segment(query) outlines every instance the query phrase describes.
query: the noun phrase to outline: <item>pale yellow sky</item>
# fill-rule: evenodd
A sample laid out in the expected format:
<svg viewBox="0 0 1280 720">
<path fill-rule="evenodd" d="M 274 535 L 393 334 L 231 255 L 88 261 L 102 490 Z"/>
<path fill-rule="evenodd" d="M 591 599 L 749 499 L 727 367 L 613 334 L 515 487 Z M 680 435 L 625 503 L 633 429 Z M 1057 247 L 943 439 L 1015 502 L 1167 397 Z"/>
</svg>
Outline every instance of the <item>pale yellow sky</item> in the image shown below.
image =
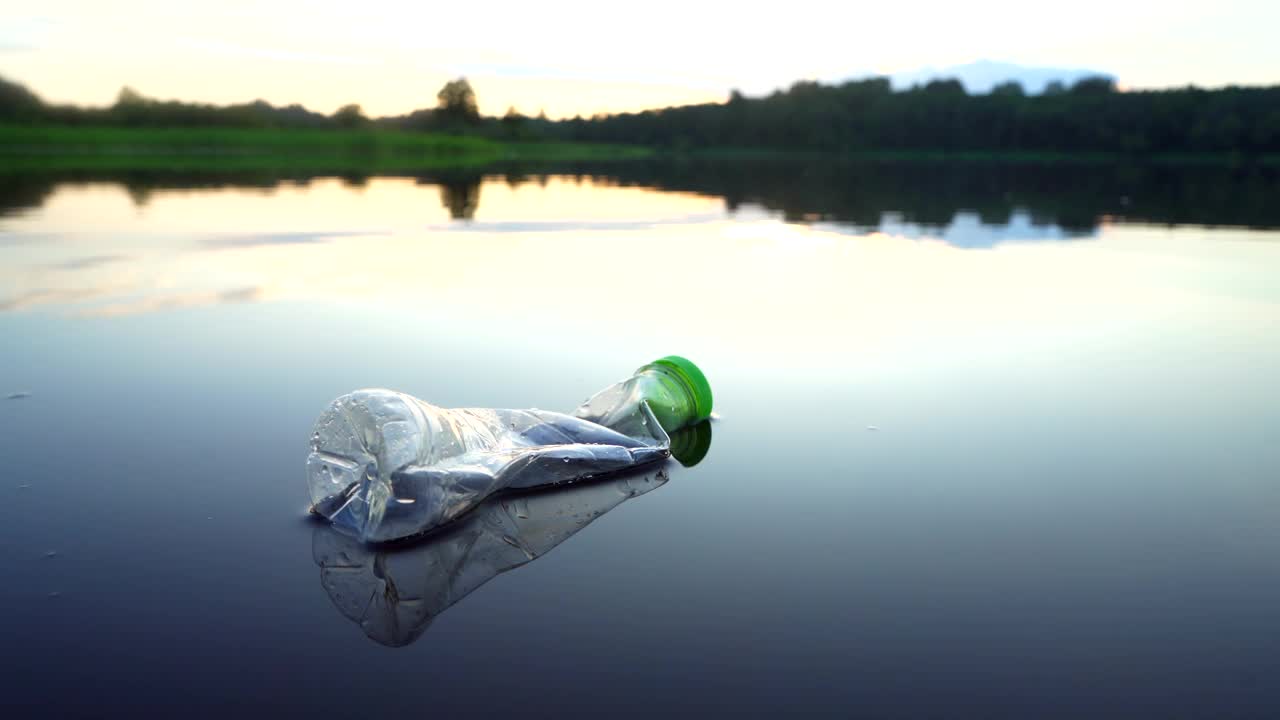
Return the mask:
<svg viewBox="0 0 1280 720">
<path fill-rule="evenodd" d="M 1113 74 L 1127 87 L 1280 83 L 1280 45 L 1272 37 L 1280 22 L 1280 2 L 1257 0 L 1154 4 L 1091 0 L 1051 5 L 1009 0 L 975 0 L 965 3 L 792 1 L 760 11 L 745 4 L 663 0 L 627 5 L 571 0 L 514 3 L 332 2 L 195 2 L 50 0 L 20 3 L 5 0 L 0 35 L 0 75 L 26 83 L 49 101 L 107 105 L 125 83 L 153 97 L 224 103 L 263 99 L 276 104 L 300 103 L 324 113 L 356 101 L 371 115 L 397 114 L 434 105 L 436 91 L 447 80 L 463 74 L 473 82 L 484 113 L 499 114 L 512 105 L 526 113 L 564 117 L 723 99 L 732 87 L 757 95 L 800 79 L 828 80 L 965 63 L 984 58 L 1026 65 L 1093 69 Z"/>
</svg>

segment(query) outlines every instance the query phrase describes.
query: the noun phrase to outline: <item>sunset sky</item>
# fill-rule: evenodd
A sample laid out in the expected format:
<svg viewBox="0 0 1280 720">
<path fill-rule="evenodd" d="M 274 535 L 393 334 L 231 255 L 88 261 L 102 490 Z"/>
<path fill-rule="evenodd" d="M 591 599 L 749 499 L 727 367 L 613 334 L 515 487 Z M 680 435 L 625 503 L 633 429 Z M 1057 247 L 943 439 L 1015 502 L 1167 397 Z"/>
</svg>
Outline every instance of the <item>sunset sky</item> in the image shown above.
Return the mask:
<svg viewBox="0 0 1280 720">
<path fill-rule="evenodd" d="M 1090 0 L 1050 6 L 1006 0 L 976 0 L 966 3 L 871 3 L 798 0 L 758 10 L 748 5 L 659 0 L 629 5 L 569 0 L 518 3 L 276 2 L 97 2 L 58 0 L 18 4 L 8 0 L 0 30 L 0 75 L 27 84 L 48 101 L 106 105 L 126 83 L 152 97 L 223 103 L 263 99 L 276 104 L 300 103 L 324 113 L 356 101 L 371 115 L 397 114 L 434 105 L 436 92 L 446 80 L 463 74 L 472 81 L 485 114 L 501 114 L 510 105 L 526 113 L 563 117 L 723 99 L 732 87 L 757 95 L 800 79 L 838 80 L 866 75 L 956 65 L 983 58 L 1027 65 L 1094 69 L 1115 75 L 1125 88 L 1280 83 L 1279 3 L 1267 0 L 1148 4 Z"/>
</svg>

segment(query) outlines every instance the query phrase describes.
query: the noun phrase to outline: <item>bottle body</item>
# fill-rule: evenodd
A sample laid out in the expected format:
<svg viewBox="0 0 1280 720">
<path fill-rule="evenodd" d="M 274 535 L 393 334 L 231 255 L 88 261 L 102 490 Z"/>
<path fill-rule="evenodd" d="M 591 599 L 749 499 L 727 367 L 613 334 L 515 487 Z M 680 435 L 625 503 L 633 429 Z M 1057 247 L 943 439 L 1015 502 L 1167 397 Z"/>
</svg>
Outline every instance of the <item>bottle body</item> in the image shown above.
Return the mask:
<svg viewBox="0 0 1280 720">
<path fill-rule="evenodd" d="M 563 484 L 638 467 L 670 457 L 670 434 L 710 414 L 710 390 L 698 369 L 685 359 L 669 356 L 639 369 L 629 378 L 594 395 L 571 415 L 537 410 L 475 409 L 443 409 L 403 393 L 381 389 L 360 390 L 338 398 L 322 413 L 313 430 L 307 472 L 313 511 L 331 520 L 335 526 L 366 541 L 387 541 L 416 535 L 448 523 L 500 490 Z"/>
<path fill-rule="evenodd" d="M 451 521 L 498 490 L 560 484 L 661 461 L 669 456 L 668 440 L 655 419 L 648 422 L 658 433 L 633 437 L 578 418 L 548 411 L 487 409 L 442 409 L 403 393 L 378 389 L 356 391 L 335 400 L 316 422 L 307 463 L 309 488 L 314 511 L 330 519 L 335 525 L 367 541 L 387 541 L 421 533 Z"/>
</svg>

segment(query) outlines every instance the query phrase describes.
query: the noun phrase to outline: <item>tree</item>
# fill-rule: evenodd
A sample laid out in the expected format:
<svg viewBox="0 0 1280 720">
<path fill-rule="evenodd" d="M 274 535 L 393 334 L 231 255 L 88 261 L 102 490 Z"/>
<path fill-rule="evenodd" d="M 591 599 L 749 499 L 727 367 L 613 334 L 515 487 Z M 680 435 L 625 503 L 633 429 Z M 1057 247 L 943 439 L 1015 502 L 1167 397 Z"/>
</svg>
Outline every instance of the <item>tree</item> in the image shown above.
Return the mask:
<svg viewBox="0 0 1280 720">
<path fill-rule="evenodd" d="M 513 106 L 511 106 L 501 120 L 504 129 L 507 135 L 511 137 L 518 137 L 522 132 L 526 123 L 526 117 L 522 114 Z"/>
<path fill-rule="evenodd" d="M 475 93 L 466 79 L 461 77 L 445 84 L 437 95 L 439 112 L 442 116 L 451 121 L 469 124 L 476 124 L 479 120 L 479 114 L 478 105 Z"/>
<path fill-rule="evenodd" d="M 998 84 L 991 89 L 990 94 L 996 96 L 1017 97 L 1021 97 L 1025 96 L 1025 92 L 1021 83 L 1015 80 L 1010 80 L 1005 82 Z"/>
<path fill-rule="evenodd" d="M 37 117 L 43 112 L 44 108 L 42 101 L 32 92 L 24 86 L 7 80 L 0 76 L 0 117 L 7 118 L 16 118 Z"/>
<path fill-rule="evenodd" d="M 339 126 L 345 128 L 355 128 L 365 126 L 371 121 L 364 115 L 360 105 L 353 103 L 342 106 L 332 116 L 335 123 Z"/>
<path fill-rule="evenodd" d="M 123 86 L 117 96 L 116 105 L 121 106 L 134 106 L 147 104 L 149 100 L 137 90 L 129 86 Z"/>
<path fill-rule="evenodd" d="M 1102 75 L 1095 75 L 1082 78 L 1076 81 L 1071 87 L 1070 92 L 1077 95 L 1106 95 L 1116 91 L 1116 84 L 1114 78 Z"/>
<path fill-rule="evenodd" d="M 967 94 L 964 86 L 957 78 L 939 78 L 931 80 L 923 86 L 923 90 L 927 93 L 939 96 L 963 97 Z"/>
<path fill-rule="evenodd" d="M 1061 80 L 1053 80 L 1046 84 L 1043 90 L 1042 95 L 1049 96 L 1061 95 L 1066 92 L 1066 88 L 1064 84 Z"/>
</svg>

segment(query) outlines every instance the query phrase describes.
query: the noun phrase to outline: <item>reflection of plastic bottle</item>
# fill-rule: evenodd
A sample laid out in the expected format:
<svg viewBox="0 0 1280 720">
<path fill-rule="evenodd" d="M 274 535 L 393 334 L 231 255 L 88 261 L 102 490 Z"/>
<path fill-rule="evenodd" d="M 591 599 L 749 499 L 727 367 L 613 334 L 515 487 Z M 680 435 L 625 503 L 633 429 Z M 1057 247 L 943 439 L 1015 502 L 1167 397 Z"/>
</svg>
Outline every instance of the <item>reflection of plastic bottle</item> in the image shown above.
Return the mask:
<svg viewBox="0 0 1280 720">
<path fill-rule="evenodd" d="M 591 397 L 573 416 L 536 410 L 442 409 L 402 393 L 379 389 L 358 391 L 335 400 L 316 422 L 308 462 L 308 480 L 314 511 L 365 540 L 380 541 L 412 536 L 449 522 L 498 490 L 560 484 L 657 462 L 671 455 L 669 433 L 707 418 L 711 411 L 711 394 L 706 379 L 690 361 L 672 356 L 640 368 L 634 376 Z"/>
<path fill-rule="evenodd" d="M 624 501 L 658 488 L 668 480 L 665 472 L 661 471 L 543 491 L 521 492 L 487 500 L 460 521 L 419 542 L 372 547 L 323 526 L 313 533 L 313 559 L 321 570 L 321 583 L 337 608 L 371 638 L 384 645 L 403 646 L 415 641 L 439 614 L 497 575 L 536 559 Z"/>
</svg>

